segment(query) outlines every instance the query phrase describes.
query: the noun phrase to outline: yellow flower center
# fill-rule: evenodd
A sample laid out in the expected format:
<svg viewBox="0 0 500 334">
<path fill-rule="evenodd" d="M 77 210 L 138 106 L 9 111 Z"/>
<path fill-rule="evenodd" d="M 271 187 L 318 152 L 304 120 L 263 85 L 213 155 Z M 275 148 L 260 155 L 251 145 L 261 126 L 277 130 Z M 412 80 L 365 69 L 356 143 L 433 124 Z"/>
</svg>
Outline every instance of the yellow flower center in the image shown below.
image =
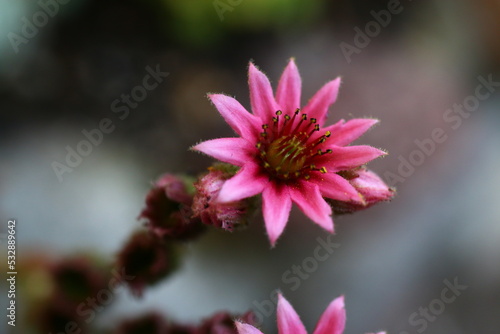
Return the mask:
<svg viewBox="0 0 500 334">
<path fill-rule="evenodd" d="M 266 151 L 267 161 L 271 169 L 275 171 L 278 174 L 285 177 L 285 178 L 291 174 L 293 175 L 298 172 L 303 168 L 307 158 L 306 154 L 307 148 L 297 136 L 293 135 L 285 136 L 272 141 Z"/>
<path fill-rule="evenodd" d="M 271 177 L 277 178 L 284 181 L 296 179 L 302 177 L 307 180 L 310 176 L 310 171 L 319 171 L 323 173 L 327 172 L 325 167 L 317 168 L 314 163 L 315 157 L 320 156 L 326 153 L 331 153 L 331 150 L 322 151 L 320 147 L 327 139 L 331 135 L 328 131 L 316 140 L 310 140 L 312 134 L 320 129 L 314 118 L 308 120 L 306 114 L 302 114 L 299 119 L 295 122 L 296 118 L 300 112 L 298 108 L 292 117 L 285 115 L 280 119 L 282 111 L 276 111 L 276 117 L 273 117 L 273 125 L 271 129 L 268 124 L 261 125 L 264 131 L 260 134 L 261 138 L 257 145 L 262 166 L 270 173 Z"/>
</svg>

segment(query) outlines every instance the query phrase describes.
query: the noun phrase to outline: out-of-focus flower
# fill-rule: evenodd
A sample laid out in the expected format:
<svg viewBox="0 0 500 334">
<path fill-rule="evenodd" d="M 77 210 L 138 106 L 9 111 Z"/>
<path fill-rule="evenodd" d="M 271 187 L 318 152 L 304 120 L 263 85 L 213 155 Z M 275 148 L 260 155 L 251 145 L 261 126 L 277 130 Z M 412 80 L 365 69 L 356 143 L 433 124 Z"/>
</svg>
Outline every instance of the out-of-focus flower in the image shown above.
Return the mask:
<svg viewBox="0 0 500 334">
<path fill-rule="evenodd" d="M 124 321 L 113 331 L 113 334 L 166 334 L 168 325 L 165 319 L 160 315 L 156 313 L 149 313 L 151 314 L 146 314 L 138 318 Z"/>
<path fill-rule="evenodd" d="M 385 184 L 385 182 L 375 173 L 365 168 L 358 168 L 360 169 L 345 172 L 342 176 L 347 179 L 356 190 L 362 195 L 364 200 L 362 203 L 356 202 L 346 202 L 331 200 L 327 200 L 332 206 L 334 213 L 339 214 L 350 213 L 368 208 L 382 201 L 388 201 L 392 199 L 395 194 L 395 190 Z"/>
<path fill-rule="evenodd" d="M 191 193 L 188 188 L 192 187 L 192 182 L 186 178 L 182 178 L 171 174 L 165 174 L 156 181 L 153 187 L 146 196 L 146 206 L 138 217 L 145 219 L 147 228 L 161 238 L 181 240 L 185 240 L 192 239 L 202 233 L 205 228 L 198 219 L 193 219 L 193 213 L 191 209 L 194 189 Z"/>
<path fill-rule="evenodd" d="M 279 82 L 275 97 L 267 77 L 250 62 L 249 69 L 249 81 L 251 105 L 253 113 L 249 113 L 238 101 L 231 97 L 219 94 L 210 94 L 209 98 L 227 122 L 240 137 L 236 138 L 221 138 L 203 142 L 192 148 L 224 162 L 241 167 L 237 174 L 223 184 L 217 198 L 220 203 L 233 202 L 262 193 L 263 201 L 263 213 L 268 235 L 273 246 L 285 228 L 293 201 L 313 221 L 328 231 L 333 233 L 332 209 L 322 196 L 339 201 L 364 204 L 364 198 L 349 181 L 338 173 L 356 168 L 386 153 L 371 146 L 346 146 L 359 137 L 378 121 L 373 119 L 353 119 L 346 122 L 342 120 L 334 124 L 323 128 L 329 106 L 336 100 L 340 83 L 340 78 L 328 82 L 312 97 L 304 108 L 300 110 L 301 79 L 294 61 L 290 60 Z"/>
<path fill-rule="evenodd" d="M 346 317 L 344 305 L 344 297 L 342 296 L 332 301 L 320 318 L 313 333 L 314 334 L 341 334 L 344 332 Z M 298 315 L 289 302 L 279 293 L 278 299 L 277 318 L 279 334 L 308 334 Z M 253 326 L 249 324 L 238 321 L 235 322 L 239 334 L 262 334 L 262 332 Z M 376 334 L 385 334 L 385 332 L 379 332 Z"/>
<path fill-rule="evenodd" d="M 195 334 L 238 334 L 234 325 L 234 319 L 239 319 L 250 325 L 251 324 L 255 324 L 255 318 L 253 312 L 248 312 L 240 316 L 231 314 L 226 312 L 221 312 L 214 315 L 210 318 L 205 320 L 197 329 Z"/>
<path fill-rule="evenodd" d="M 116 264 L 116 270 L 125 276 L 122 281 L 129 286 L 133 293 L 140 296 L 145 286 L 152 285 L 169 274 L 176 269 L 178 263 L 177 252 L 172 242 L 161 239 L 147 231 L 139 231 L 132 235 L 117 256 Z"/>
<path fill-rule="evenodd" d="M 219 203 L 216 199 L 224 183 L 235 174 L 234 167 L 229 165 L 218 164 L 210 168 L 209 172 L 194 184 L 197 190 L 193 202 L 192 208 L 194 217 L 199 217 L 204 224 L 210 225 L 230 231 L 239 226 L 246 225 L 246 215 L 248 206 L 245 200 L 223 203 Z"/>
</svg>

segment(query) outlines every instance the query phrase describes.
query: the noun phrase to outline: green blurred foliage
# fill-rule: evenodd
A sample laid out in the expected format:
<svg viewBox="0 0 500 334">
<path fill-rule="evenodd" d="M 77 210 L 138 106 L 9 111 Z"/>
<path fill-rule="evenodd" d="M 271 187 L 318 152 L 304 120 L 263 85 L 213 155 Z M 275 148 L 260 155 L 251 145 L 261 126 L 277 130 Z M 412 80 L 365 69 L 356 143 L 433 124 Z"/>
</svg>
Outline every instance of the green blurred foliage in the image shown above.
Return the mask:
<svg viewBox="0 0 500 334">
<path fill-rule="evenodd" d="M 324 1 L 320 0 L 194 0 L 184 1 L 172 0 L 162 0 L 166 10 L 172 15 L 170 24 L 181 42 L 198 46 L 203 46 L 223 40 L 228 34 L 249 33 L 278 32 L 291 27 L 302 28 L 317 19 L 324 5 Z"/>
</svg>

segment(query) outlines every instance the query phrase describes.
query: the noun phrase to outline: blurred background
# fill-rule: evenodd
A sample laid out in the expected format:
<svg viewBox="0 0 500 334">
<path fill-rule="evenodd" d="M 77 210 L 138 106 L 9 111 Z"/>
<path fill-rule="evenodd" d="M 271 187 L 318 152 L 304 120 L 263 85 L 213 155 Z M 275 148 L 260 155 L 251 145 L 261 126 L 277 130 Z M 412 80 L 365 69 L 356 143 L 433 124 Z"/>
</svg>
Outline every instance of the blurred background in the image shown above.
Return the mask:
<svg viewBox="0 0 500 334">
<path fill-rule="evenodd" d="M 279 288 L 301 316 L 309 332 L 330 301 L 343 293 L 346 299 L 347 334 L 383 331 L 393 334 L 434 333 L 497 333 L 500 326 L 500 210 L 498 203 L 500 152 L 499 84 L 500 78 L 500 2 L 495 0 L 341 1 L 315 0 L 106 0 L 37 1 L 0 0 L 0 212 L 2 240 L 2 265 L 5 269 L 7 220 L 17 219 L 18 305 L 17 327 L 10 327 L 3 316 L 1 333 L 45 333 L 31 301 L 42 300 L 49 288 L 38 270 L 44 263 L 84 253 L 109 263 L 140 223 L 136 220 L 152 181 L 165 172 L 198 174 L 212 161 L 187 149 L 199 141 L 233 134 L 206 97 L 207 91 L 232 95 L 249 108 L 246 66 L 251 59 L 269 76 L 274 88 L 289 58 L 294 56 L 303 80 L 302 105 L 327 81 L 342 75 L 343 83 L 337 103 L 330 109 L 329 124 L 341 118 L 375 117 L 382 122 L 357 142 L 387 149 L 390 155 L 368 165 L 399 191 L 394 200 L 352 215 L 336 217 L 335 251 L 299 280 L 299 287 L 282 279 L 285 273 L 306 263 L 327 234 L 296 210 L 276 249 L 270 249 L 261 217 L 257 215 L 246 230 L 231 233 L 214 229 L 186 247 L 181 269 L 137 298 L 121 287 L 115 291 L 113 303 L 90 324 L 95 332 L 111 330 L 122 320 L 154 310 L 174 321 L 194 324 L 220 310 L 242 313 L 250 309 L 264 315 L 274 290 Z M 100 129 L 103 119 L 109 120 L 100 142 L 87 150 L 88 154 L 65 170 L 67 156 L 93 129 Z M 411 153 L 420 150 L 415 141 L 429 140 L 437 127 L 447 136 L 430 154 Z M 467 287 L 450 303 L 439 302 L 447 280 Z M 136 89 L 150 71 L 162 71 L 156 86 L 141 96 Z M 275 315 L 263 316 L 262 331 L 276 334 Z M 455 106 L 472 102 L 471 112 L 448 111 Z M 473 97 L 479 85 L 486 96 L 475 106 Z M 2 309 L 8 305 L 6 285 L 2 278 Z M 417 161 L 405 172 L 401 161 Z M 124 99 L 133 92 L 139 98 L 128 103 Z M 427 321 L 420 308 L 430 308 Z"/>
</svg>

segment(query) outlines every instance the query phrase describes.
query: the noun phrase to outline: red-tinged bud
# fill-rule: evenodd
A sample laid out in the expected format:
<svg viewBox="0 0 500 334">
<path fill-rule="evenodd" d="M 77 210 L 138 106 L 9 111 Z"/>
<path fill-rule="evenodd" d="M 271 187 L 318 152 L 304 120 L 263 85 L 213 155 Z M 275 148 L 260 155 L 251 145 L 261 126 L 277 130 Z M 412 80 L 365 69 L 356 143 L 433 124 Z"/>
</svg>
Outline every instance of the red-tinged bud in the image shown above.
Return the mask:
<svg viewBox="0 0 500 334">
<path fill-rule="evenodd" d="M 178 252 L 174 247 L 172 241 L 168 241 L 161 239 L 146 231 L 139 231 L 132 235 L 118 255 L 115 269 L 127 278 L 122 281 L 128 285 L 134 294 L 140 296 L 145 286 L 154 284 L 165 277 L 177 268 L 178 260 Z"/>
<path fill-rule="evenodd" d="M 96 296 L 98 292 L 107 287 L 107 279 L 103 270 L 90 259 L 83 256 L 65 259 L 53 264 L 49 269 L 55 288 L 54 292 L 55 296 L 60 302 L 68 305 L 68 307 L 75 307 L 90 296 Z"/>
<path fill-rule="evenodd" d="M 347 179 L 363 198 L 364 202 L 363 204 L 350 202 L 345 202 L 330 200 L 333 209 L 336 214 L 350 213 L 368 208 L 380 202 L 391 200 L 395 194 L 395 189 L 387 186 L 381 178 L 371 171 L 365 168 L 339 173 L 342 176 Z"/>
<path fill-rule="evenodd" d="M 227 230 L 232 231 L 237 227 L 246 225 L 246 215 L 248 211 L 247 200 L 225 203 L 218 203 L 216 199 L 225 181 L 233 176 L 235 172 L 233 167 L 229 167 L 223 164 L 217 164 L 210 168 L 208 173 L 198 180 L 195 184 L 197 192 L 194 198 L 192 208 L 194 217 L 200 218 L 203 223 Z"/>
<path fill-rule="evenodd" d="M 72 328 L 82 333 L 87 333 L 88 331 L 87 325 L 83 318 L 77 312 L 75 307 L 71 307 L 57 298 L 50 300 L 36 310 L 36 316 L 37 330 L 41 333 L 66 333 L 69 324 L 71 324 Z"/>
<path fill-rule="evenodd" d="M 147 195 L 146 200 L 146 206 L 138 217 L 146 220 L 146 225 L 149 230 L 161 238 L 169 239 L 184 240 L 192 239 L 199 235 L 203 232 L 204 227 L 198 219 L 192 219 L 193 214 L 191 207 L 193 200 L 193 194 L 194 190 L 191 181 L 186 178 L 182 178 L 171 174 L 165 174 L 159 180 L 155 182 L 153 187 Z"/>
<path fill-rule="evenodd" d="M 237 319 L 248 324 L 253 325 L 256 323 L 254 314 L 252 312 L 248 312 L 242 315 L 235 315 L 225 312 L 221 312 L 214 315 L 210 318 L 205 320 L 199 327 L 196 332 L 196 334 L 238 334 L 233 320 Z"/>
<path fill-rule="evenodd" d="M 356 189 L 364 198 L 367 207 L 371 206 L 379 202 L 384 201 L 389 201 L 394 197 L 395 193 L 395 189 L 387 186 L 381 178 L 376 174 L 366 169 L 363 169 L 357 172 L 358 177 L 352 180 L 351 183 Z"/>
<path fill-rule="evenodd" d="M 142 316 L 138 318 L 124 321 L 113 331 L 113 334 L 166 334 L 168 325 L 165 319 L 160 315 L 156 313 L 151 313 Z"/>
</svg>

